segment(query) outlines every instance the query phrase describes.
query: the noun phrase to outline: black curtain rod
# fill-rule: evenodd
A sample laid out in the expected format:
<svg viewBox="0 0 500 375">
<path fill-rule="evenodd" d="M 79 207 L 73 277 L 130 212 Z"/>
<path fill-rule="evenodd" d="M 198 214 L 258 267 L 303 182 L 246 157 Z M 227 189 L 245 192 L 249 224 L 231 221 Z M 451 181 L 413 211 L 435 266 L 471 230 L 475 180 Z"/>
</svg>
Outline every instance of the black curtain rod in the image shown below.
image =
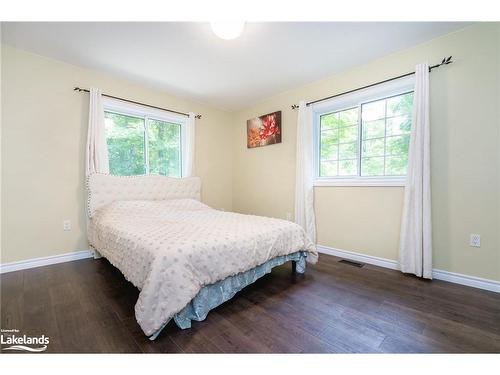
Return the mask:
<svg viewBox="0 0 500 375">
<path fill-rule="evenodd" d="M 378 82 L 361 87 L 341 93 L 330 96 L 309 102 L 306 103 L 307 106 L 320 102 L 351 93 L 385 83 L 402 78 L 413 75 L 417 72 L 410 72 L 405 74 L 391 78 Z M 440 63 L 429 67 L 429 72 L 438 67 L 452 63 L 452 56 L 445 57 Z M 290 107 L 293 109 L 297 109 L 300 107 L 295 104 Z"/>
<path fill-rule="evenodd" d="M 155 106 L 139 102 L 126 99 L 106 94 L 102 94 L 102 96 L 119 100 L 147 107 L 166 111 L 186 116 L 189 116 L 189 114 L 173 110 Z M 79 87 L 74 87 L 74 91 L 83 92 L 89 93 L 90 91 L 88 89 L 84 89 Z M 201 119 L 202 115 L 198 114 L 194 116 L 197 119 Z"/>
</svg>

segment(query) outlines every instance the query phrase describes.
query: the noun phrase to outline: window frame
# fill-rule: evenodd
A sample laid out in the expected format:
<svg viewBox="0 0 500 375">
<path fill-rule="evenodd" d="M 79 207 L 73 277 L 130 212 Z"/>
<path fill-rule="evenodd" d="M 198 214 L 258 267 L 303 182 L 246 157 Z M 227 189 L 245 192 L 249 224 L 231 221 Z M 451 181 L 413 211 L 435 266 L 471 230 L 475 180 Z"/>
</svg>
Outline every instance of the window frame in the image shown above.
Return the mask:
<svg viewBox="0 0 500 375">
<path fill-rule="evenodd" d="M 414 91 L 414 77 L 410 76 L 341 96 L 325 101 L 316 103 L 312 105 L 313 120 L 313 131 L 314 143 L 313 150 L 314 186 L 405 186 L 406 176 L 361 176 L 362 118 L 361 106 L 368 103 L 400 95 Z M 358 108 L 358 130 L 357 145 L 358 149 L 357 162 L 357 169 L 358 175 L 354 176 L 342 176 L 324 177 L 320 176 L 320 163 L 321 159 L 320 136 L 320 119 L 322 115 L 349 109 Z"/>
<path fill-rule="evenodd" d="M 186 139 L 186 128 L 188 117 L 183 115 L 138 104 L 130 103 L 116 99 L 105 97 L 103 97 L 103 102 L 104 112 L 109 112 L 121 115 L 144 119 L 144 157 L 145 175 L 150 175 L 149 156 L 149 143 L 148 120 L 154 120 L 176 124 L 180 126 L 180 160 L 181 166 L 180 177 L 172 176 L 167 176 L 165 177 L 178 178 L 183 178 L 186 174 L 187 165 L 185 165 Z"/>
</svg>

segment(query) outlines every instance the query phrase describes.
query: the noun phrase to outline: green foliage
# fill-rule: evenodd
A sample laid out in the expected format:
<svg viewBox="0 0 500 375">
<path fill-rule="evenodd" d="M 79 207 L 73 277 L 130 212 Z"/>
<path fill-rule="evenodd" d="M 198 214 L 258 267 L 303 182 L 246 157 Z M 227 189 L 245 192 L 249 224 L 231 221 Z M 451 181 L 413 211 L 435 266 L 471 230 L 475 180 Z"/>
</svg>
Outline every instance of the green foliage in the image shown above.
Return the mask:
<svg viewBox="0 0 500 375">
<path fill-rule="evenodd" d="M 322 161 L 320 167 L 320 175 L 323 176 L 336 176 L 338 172 L 338 162 L 336 161 Z"/>
<path fill-rule="evenodd" d="M 148 128 L 149 150 L 149 159 L 150 173 L 176 177 L 181 177 L 181 162 L 180 145 L 181 129 L 180 125 L 156 120 L 149 120 Z"/>
<path fill-rule="evenodd" d="M 364 176 L 378 176 L 383 174 L 384 168 L 384 157 L 372 157 L 370 158 L 362 158 L 362 166 L 361 175 Z"/>
<path fill-rule="evenodd" d="M 355 159 L 357 158 L 358 150 L 358 146 L 357 142 L 354 142 L 350 143 L 344 143 L 339 145 L 339 160 L 348 160 Z"/>
<path fill-rule="evenodd" d="M 146 173 L 145 144 L 145 126 L 144 119 L 110 112 L 105 112 L 106 135 L 108 147 L 110 174 L 115 175 L 138 175 Z M 150 173 L 177 177 L 181 177 L 180 130 L 180 125 L 157 120 L 148 119 L 148 140 Z"/>
<path fill-rule="evenodd" d="M 320 150 L 322 162 L 320 168 L 320 176 L 355 175 L 357 170 L 357 159 L 358 147 L 357 141 L 358 135 L 358 107 L 350 109 L 328 114 L 321 116 L 321 143 Z"/>
<path fill-rule="evenodd" d="M 351 176 L 356 174 L 357 172 L 357 160 L 353 159 L 349 160 L 340 160 L 339 163 L 339 172 L 338 172 L 340 176 Z"/>
<path fill-rule="evenodd" d="M 370 139 L 363 141 L 362 146 L 363 144 L 363 157 L 371 157 L 384 156 L 385 151 L 384 150 L 385 145 L 384 140 L 384 138 L 376 138 L 374 139 Z"/>
<path fill-rule="evenodd" d="M 385 122 L 382 118 L 382 120 L 369 121 L 363 122 L 363 140 L 367 139 L 371 139 L 375 138 L 384 137 L 385 131 Z"/>
<path fill-rule="evenodd" d="M 105 112 L 106 135 L 107 139 L 109 160 L 110 174 L 115 175 L 139 175 L 145 173 L 144 162 L 144 120 L 141 118 L 133 117 L 109 112 Z"/>
</svg>

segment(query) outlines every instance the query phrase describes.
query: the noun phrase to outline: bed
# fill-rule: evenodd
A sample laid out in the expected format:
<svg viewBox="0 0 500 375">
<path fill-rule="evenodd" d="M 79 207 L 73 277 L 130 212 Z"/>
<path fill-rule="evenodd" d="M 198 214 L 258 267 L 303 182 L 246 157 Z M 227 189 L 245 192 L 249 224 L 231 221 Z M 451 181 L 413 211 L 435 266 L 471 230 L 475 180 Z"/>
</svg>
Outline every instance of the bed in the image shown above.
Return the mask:
<svg viewBox="0 0 500 375">
<path fill-rule="evenodd" d="M 88 237 L 90 246 L 123 273 L 124 277 L 141 291 L 135 307 L 136 320 L 149 339 L 155 339 L 168 322 L 173 319 L 180 328 L 190 328 L 192 320 L 204 320 L 210 310 L 233 297 L 238 291 L 270 272 L 275 267 L 291 260 L 296 272 L 305 272 L 306 261 L 314 263 L 318 257 L 314 244 L 309 240 L 301 227 L 289 221 L 251 215 L 246 215 L 216 210 L 200 202 L 201 180 L 195 177 L 179 179 L 153 175 L 126 177 L 92 174 L 87 180 L 88 196 L 87 208 L 88 222 Z"/>
</svg>

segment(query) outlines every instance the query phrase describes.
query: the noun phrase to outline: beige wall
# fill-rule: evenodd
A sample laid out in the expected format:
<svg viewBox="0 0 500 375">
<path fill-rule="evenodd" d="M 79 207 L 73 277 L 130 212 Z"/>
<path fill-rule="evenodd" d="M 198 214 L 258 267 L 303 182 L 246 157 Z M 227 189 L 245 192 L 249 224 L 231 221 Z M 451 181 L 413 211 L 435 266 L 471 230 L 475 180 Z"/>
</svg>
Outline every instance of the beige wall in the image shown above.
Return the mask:
<svg viewBox="0 0 500 375">
<path fill-rule="evenodd" d="M 240 212 L 285 218 L 287 212 L 293 212 L 295 153 L 296 112 L 289 108 L 301 99 L 312 100 L 381 80 L 413 70 L 416 64 L 425 61 L 432 63 L 440 61 L 444 56 L 453 55 L 455 63 L 432 72 L 431 81 L 432 175 L 434 268 L 496 280 L 500 280 L 499 198 L 500 170 L 499 146 L 500 36 L 500 24 L 479 24 L 355 68 L 327 79 L 303 86 L 273 97 L 235 114 L 233 134 L 233 209 Z M 317 187 L 315 200 L 319 244 L 395 260 L 397 255 L 403 194 L 403 188 L 391 187 Z M 283 140 L 281 144 L 255 149 L 246 149 L 246 119 L 277 110 L 282 110 Z M 482 248 L 468 247 L 469 233 L 479 233 L 482 237 Z"/>
<path fill-rule="evenodd" d="M 100 73 L 11 48 L 2 45 L 1 89 L 2 93 L 2 239 L 1 263 L 47 256 L 87 249 L 84 206 L 84 151 L 88 114 L 88 94 L 73 93 L 72 88 L 76 85 L 83 87 L 96 86 L 111 94 L 182 111 L 192 111 L 203 115 L 202 119 L 197 121 L 197 137 L 196 168 L 203 181 L 202 200 L 211 206 L 230 210 L 232 205 L 231 148 L 230 114 L 192 102 L 170 96 L 162 92 L 141 86 Z M 62 230 L 63 219 L 71 219 L 73 228 L 69 233 Z"/>
</svg>

